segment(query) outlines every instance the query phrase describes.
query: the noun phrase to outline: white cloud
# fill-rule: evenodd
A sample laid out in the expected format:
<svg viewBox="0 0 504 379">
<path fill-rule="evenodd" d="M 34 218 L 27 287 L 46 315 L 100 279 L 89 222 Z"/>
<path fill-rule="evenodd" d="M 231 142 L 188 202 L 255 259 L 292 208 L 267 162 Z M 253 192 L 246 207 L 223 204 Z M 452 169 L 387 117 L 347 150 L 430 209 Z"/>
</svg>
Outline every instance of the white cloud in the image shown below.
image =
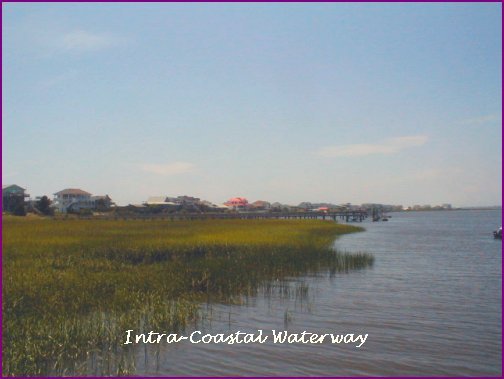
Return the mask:
<svg viewBox="0 0 504 379">
<path fill-rule="evenodd" d="M 141 166 L 141 169 L 146 172 L 153 173 L 159 175 L 165 175 L 165 176 L 181 174 L 186 173 L 192 171 L 196 167 L 192 163 L 186 162 L 173 162 L 175 163 L 161 164 L 145 164 Z"/>
<path fill-rule="evenodd" d="M 460 122 L 463 124 L 477 124 L 496 123 L 496 122 L 500 123 L 502 120 L 502 115 L 499 113 L 494 113 L 496 114 L 492 114 L 479 117 L 475 118 L 467 119 Z"/>
<path fill-rule="evenodd" d="M 376 154 L 384 154 L 388 155 L 397 153 L 405 149 L 423 145 L 427 142 L 428 138 L 427 136 L 417 135 L 419 136 L 408 136 L 391 138 L 375 144 L 355 144 L 335 146 L 330 146 L 324 147 L 317 151 L 317 155 L 328 157 L 351 157 L 364 156 Z"/>
<path fill-rule="evenodd" d="M 118 42 L 116 38 L 109 34 L 92 33 L 84 30 L 77 30 L 69 32 L 62 35 L 59 44 L 61 48 L 72 51 L 89 51 L 103 49 L 114 45 Z"/>
</svg>

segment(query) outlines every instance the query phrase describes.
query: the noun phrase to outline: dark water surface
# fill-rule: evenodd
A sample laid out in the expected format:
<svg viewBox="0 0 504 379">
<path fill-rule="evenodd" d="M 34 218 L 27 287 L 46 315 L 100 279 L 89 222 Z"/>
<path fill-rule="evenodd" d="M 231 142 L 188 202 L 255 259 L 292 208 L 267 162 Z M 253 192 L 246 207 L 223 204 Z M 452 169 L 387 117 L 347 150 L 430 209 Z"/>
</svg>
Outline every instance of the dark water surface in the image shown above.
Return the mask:
<svg viewBox="0 0 504 379">
<path fill-rule="evenodd" d="M 160 344 L 158 354 L 149 353 L 138 358 L 137 374 L 162 375 L 221 376 L 225 375 L 348 376 L 366 375 L 370 376 L 427 375 L 453 376 L 500 375 L 502 371 L 501 356 L 502 284 L 502 241 L 493 239 L 492 230 L 501 225 L 501 211 L 454 211 L 436 212 L 393 213 L 389 222 L 363 222 L 366 232 L 343 236 L 334 245 L 339 251 L 368 252 L 375 256 L 374 267 L 332 276 L 326 272 L 294 279 L 285 283 L 273 282 L 263 288 L 257 296 L 244 298 L 244 305 L 228 305 L 214 304 L 205 306 L 208 317 L 184 335 L 196 330 L 208 333 L 256 332 L 261 328 L 270 340 L 263 344 L 193 344 L 187 341 L 174 344 Z M 272 344 L 272 328 L 277 331 L 349 334 L 369 334 L 366 341 L 359 349 L 353 344 L 333 344 L 328 341 L 322 344 Z"/>
</svg>

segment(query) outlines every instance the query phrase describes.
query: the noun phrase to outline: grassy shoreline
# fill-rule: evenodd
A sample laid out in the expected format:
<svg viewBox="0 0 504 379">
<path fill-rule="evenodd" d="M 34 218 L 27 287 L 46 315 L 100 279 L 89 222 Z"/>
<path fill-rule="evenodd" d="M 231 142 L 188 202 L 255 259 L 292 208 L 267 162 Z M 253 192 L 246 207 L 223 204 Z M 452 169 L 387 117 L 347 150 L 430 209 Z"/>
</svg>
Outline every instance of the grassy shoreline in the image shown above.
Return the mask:
<svg viewBox="0 0 504 379">
<path fill-rule="evenodd" d="M 263 281 L 318 271 L 322 267 L 336 272 L 366 267 L 372 264 L 373 258 L 366 254 L 336 254 L 330 246 L 338 235 L 363 230 L 357 227 L 316 220 L 246 220 L 156 221 L 60 220 L 3 217 L 3 375 L 51 375 L 78 372 L 77 363 L 97 351 L 118 351 L 126 329 L 180 331 L 190 319 L 197 317 L 199 301 L 210 298 L 220 301 L 227 301 L 241 294 L 254 292 Z M 116 374 L 128 372 L 127 362 L 116 367 Z"/>
</svg>

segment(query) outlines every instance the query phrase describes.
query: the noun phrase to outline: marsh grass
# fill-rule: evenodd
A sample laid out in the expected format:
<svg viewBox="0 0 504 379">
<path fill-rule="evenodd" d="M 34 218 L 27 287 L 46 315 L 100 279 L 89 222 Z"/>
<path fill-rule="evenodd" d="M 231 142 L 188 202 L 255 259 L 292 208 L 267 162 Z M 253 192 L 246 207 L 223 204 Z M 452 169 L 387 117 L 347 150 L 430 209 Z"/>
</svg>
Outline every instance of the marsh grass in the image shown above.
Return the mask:
<svg viewBox="0 0 504 379">
<path fill-rule="evenodd" d="M 125 330 L 132 329 L 139 332 L 154 330 L 179 331 L 198 316 L 200 301 L 230 301 L 241 296 L 257 294 L 260 283 L 328 268 L 332 274 L 370 266 L 373 258 L 366 254 L 337 254 L 329 247 L 338 235 L 362 230 L 356 227 L 315 220 L 244 220 L 160 221 L 63 220 L 3 217 L 3 374 L 21 376 L 87 374 L 99 366 L 110 374 L 131 374 L 135 370 L 122 346 Z"/>
</svg>

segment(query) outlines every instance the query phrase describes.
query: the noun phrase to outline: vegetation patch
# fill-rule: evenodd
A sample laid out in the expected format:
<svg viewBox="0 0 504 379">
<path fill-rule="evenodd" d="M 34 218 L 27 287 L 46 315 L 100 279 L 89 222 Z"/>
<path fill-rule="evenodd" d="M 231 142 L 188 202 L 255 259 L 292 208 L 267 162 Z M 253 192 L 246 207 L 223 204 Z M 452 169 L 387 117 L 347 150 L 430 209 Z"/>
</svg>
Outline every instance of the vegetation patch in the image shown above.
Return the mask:
<svg viewBox="0 0 504 379">
<path fill-rule="evenodd" d="M 333 273 L 366 267 L 372 264 L 374 258 L 367 254 L 338 254 L 330 247 L 338 235 L 363 230 L 357 227 L 316 220 L 236 220 L 166 221 L 60 220 L 40 218 L 23 219 L 3 216 L 3 375 L 58 375 L 86 373 L 86 367 L 79 364 L 98 354 L 115 353 L 121 349 L 125 331 L 129 329 L 177 332 L 198 316 L 199 303 L 204 300 L 229 301 L 242 294 L 254 294 L 265 281 L 328 269 Z M 115 362 L 112 374 L 126 374 L 134 370 L 128 362 Z"/>
</svg>

